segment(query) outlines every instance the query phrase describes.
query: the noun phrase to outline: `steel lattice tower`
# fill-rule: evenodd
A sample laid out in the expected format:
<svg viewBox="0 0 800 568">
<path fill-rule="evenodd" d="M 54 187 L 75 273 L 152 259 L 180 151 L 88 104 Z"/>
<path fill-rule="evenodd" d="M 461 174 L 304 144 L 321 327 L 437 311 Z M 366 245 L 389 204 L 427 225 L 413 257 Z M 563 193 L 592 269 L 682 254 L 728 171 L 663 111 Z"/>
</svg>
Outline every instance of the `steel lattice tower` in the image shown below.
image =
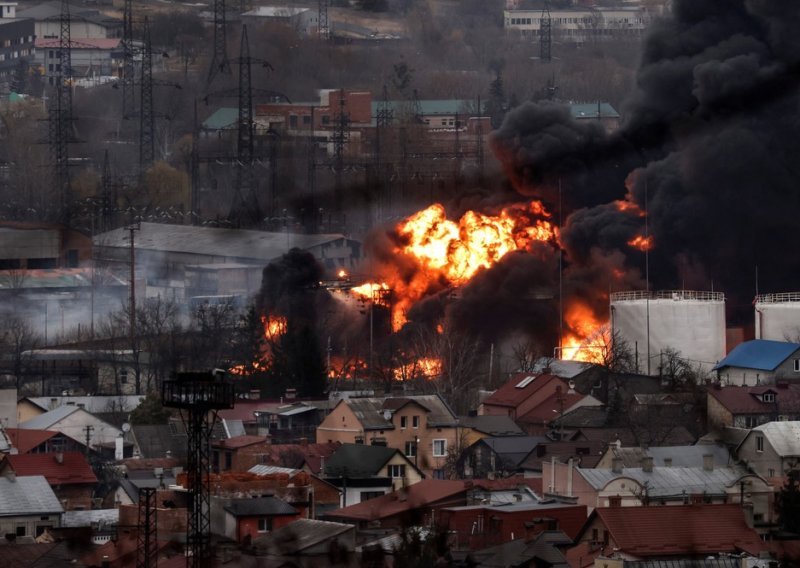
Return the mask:
<svg viewBox="0 0 800 568">
<path fill-rule="evenodd" d="M 114 190 L 114 181 L 112 177 L 108 150 L 105 150 L 104 157 L 101 181 L 100 212 L 99 229 L 102 233 L 112 228 L 112 212 L 116 207 L 116 198 Z"/>
<path fill-rule="evenodd" d="M 552 20 L 549 8 L 549 3 L 545 1 L 541 16 L 540 33 L 540 60 L 544 62 L 550 62 L 552 57 L 551 48 L 552 50 Z"/>
<path fill-rule="evenodd" d="M 123 119 L 127 119 L 133 116 L 135 109 L 135 97 L 134 84 L 135 80 L 134 57 L 133 32 L 133 21 L 132 0 L 124 0 L 123 23 L 123 59 L 122 96 L 123 100 L 122 113 Z"/>
<path fill-rule="evenodd" d="M 332 134 L 333 152 L 333 165 L 335 176 L 335 183 L 334 208 L 338 213 L 341 209 L 341 203 L 343 182 L 342 177 L 344 170 L 344 149 L 349 137 L 349 116 L 345 111 L 345 102 L 344 89 L 340 90 L 339 108 L 334 121 L 334 129 Z"/>
<path fill-rule="evenodd" d="M 143 42 L 140 87 L 140 132 L 139 173 L 141 177 L 153 162 L 155 157 L 154 137 L 155 131 L 155 124 L 153 108 L 152 49 L 148 17 L 144 17 Z"/>
<path fill-rule="evenodd" d="M 157 562 L 157 523 L 156 488 L 147 487 L 139 489 L 138 517 L 137 540 L 137 555 L 136 568 L 148 568 L 155 567 Z"/>
<path fill-rule="evenodd" d="M 58 198 L 60 209 L 55 216 L 65 223 L 69 223 L 71 216 L 71 185 L 69 171 L 69 144 L 72 138 L 71 46 L 69 5 L 66 0 L 62 0 L 59 21 L 60 26 L 58 62 L 54 82 L 54 87 L 48 110 L 48 135 L 51 162 L 53 169 L 53 185 L 59 193 Z"/>
<path fill-rule="evenodd" d="M 318 37 L 323 40 L 330 40 L 330 32 L 328 16 L 328 12 L 329 0 L 318 0 Z"/>
<path fill-rule="evenodd" d="M 252 99 L 251 66 L 252 61 L 249 54 L 247 27 L 243 25 L 241 38 L 240 57 L 235 61 L 239 66 L 239 101 L 237 131 L 236 192 L 235 202 L 231 214 L 232 218 L 248 218 L 251 224 L 256 225 L 261 222 L 262 216 L 257 198 L 255 194 L 255 182 L 253 173 L 254 155 L 254 129 Z"/>
<path fill-rule="evenodd" d="M 393 119 L 393 112 L 389 105 L 387 88 L 384 84 L 383 89 L 382 98 L 378 106 L 376 117 L 375 144 L 375 163 L 377 183 L 379 187 L 380 208 L 382 210 L 391 206 L 391 194 L 385 182 L 384 167 L 382 160 L 382 153 L 383 149 L 381 145 L 387 133 Z M 380 213 L 379 219 L 383 217 Z"/>
<path fill-rule="evenodd" d="M 224 381 L 224 374 L 218 375 L 216 371 L 211 373 L 190 372 L 177 374 L 176 378 L 162 382 L 162 400 L 164 406 L 180 409 L 186 425 L 188 437 L 187 489 L 189 490 L 189 516 L 187 530 L 187 565 L 199 568 L 207 566 L 210 553 L 210 513 L 209 509 L 210 445 L 211 432 L 219 409 L 233 408 L 235 396 L 233 385 Z"/>
<path fill-rule="evenodd" d="M 214 35 L 213 39 L 214 47 L 207 80 L 207 84 L 210 85 L 218 73 L 231 74 L 231 69 L 230 62 L 227 56 L 226 17 L 226 7 L 225 0 L 213 0 L 214 18 Z"/>
</svg>

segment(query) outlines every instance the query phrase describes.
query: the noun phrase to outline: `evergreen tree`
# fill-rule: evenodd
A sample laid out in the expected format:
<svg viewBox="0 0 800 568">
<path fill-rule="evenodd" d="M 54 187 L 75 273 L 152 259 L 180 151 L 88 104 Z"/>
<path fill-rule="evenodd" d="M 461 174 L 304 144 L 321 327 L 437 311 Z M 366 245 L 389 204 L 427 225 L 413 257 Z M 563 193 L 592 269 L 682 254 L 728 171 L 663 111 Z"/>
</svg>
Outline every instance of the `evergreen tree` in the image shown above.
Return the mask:
<svg viewBox="0 0 800 568">
<path fill-rule="evenodd" d="M 800 534 L 800 471 L 796 470 L 791 470 L 787 474 L 785 483 L 776 497 L 775 507 L 778 514 L 780 526 L 782 530 L 789 533 Z"/>
</svg>

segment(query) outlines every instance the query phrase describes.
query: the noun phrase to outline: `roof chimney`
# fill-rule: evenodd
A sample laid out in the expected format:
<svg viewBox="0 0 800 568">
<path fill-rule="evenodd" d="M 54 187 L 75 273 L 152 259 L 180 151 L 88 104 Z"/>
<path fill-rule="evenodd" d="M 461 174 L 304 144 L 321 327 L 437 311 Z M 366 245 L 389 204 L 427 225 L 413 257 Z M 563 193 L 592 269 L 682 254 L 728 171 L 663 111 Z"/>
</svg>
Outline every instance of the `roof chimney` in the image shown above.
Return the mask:
<svg viewBox="0 0 800 568">
<path fill-rule="evenodd" d="M 701 457 L 703 457 L 703 469 L 706 471 L 714 471 L 714 454 L 705 454 Z"/>
<path fill-rule="evenodd" d="M 622 458 L 618 457 L 613 457 L 612 460 L 612 472 L 615 473 L 622 473 L 623 466 L 623 462 Z"/>
<path fill-rule="evenodd" d="M 653 457 L 649 456 L 644 456 L 641 460 L 642 466 L 642 470 L 647 473 L 653 473 Z"/>
<path fill-rule="evenodd" d="M 672 467 L 672 461 L 673 461 L 671 457 L 665 457 L 663 461 L 664 461 L 664 466 L 667 467 Z"/>
</svg>

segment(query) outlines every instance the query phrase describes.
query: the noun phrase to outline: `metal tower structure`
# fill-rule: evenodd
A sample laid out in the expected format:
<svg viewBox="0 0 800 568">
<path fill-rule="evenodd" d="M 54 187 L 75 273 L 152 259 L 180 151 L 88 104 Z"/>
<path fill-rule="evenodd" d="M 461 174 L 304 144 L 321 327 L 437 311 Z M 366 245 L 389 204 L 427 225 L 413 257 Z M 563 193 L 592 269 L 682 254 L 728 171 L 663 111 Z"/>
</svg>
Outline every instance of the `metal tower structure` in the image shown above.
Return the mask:
<svg viewBox="0 0 800 568">
<path fill-rule="evenodd" d="M 387 209 L 391 207 L 391 194 L 386 183 L 384 172 L 383 153 L 382 143 L 384 142 L 393 119 L 393 111 L 390 107 L 388 97 L 388 91 L 386 85 L 383 85 L 382 98 L 379 102 L 376 117 L 375 142 L 375 168 L 377 184 L 380 192 L 379 199 L 379 207 L 378 220 L 382 219 L 383 214 Z"/>
<path fill-rule="evenodd" d="M 137 555 L 136 568 L 152 568 L 156 566 L 157 560 L 157 521 L 156 488 L 148 487 L 139 489 L 138 517 L 137 538 Z"/>
<path fill-rule="evenodd" d="M 195 99 L 193 109 L 192 148 L 190 158 L 190 192 L 191 190 L 190 198 L 191 216 L 192 224 L 195 225 L 199 222 L 198 208 L 199 204 L 199 173 L 200 161 L 198 143 L 199 145 L 199 127 L 197 115 L 197 99 Z"/>
<path fill-rule="evenodd" d="M 148 18 L 146 16 L 144 20 L 140 88 L 140 110 L 139 114 L 140 122 L 139 175 L 143 175 L 147 168 L 153 163 L 155 156 L 155 120 L 153 110 L 152 48 Z"/>
<path fill-rule="evenodd" d="M 116 197 L 115 193 L 116 185 L 112 177 L 108 150 L 105 150 L 104 155 L 101 183 L 100 208 L 99 231 L 104 232 L 113 229 L 113 220 L 112 218 L 113 212 L 116 208 Z"/>
<path fill-rule="evenodd" d="M 247 218 L 251 225 L 258 225 L 262 219 L 262 214 L 255 191 L 256 185 L 253 172 L 254 158 L 254 132 L 251 69 L 252 59 L 250 59 L 247 26 L 242 26 L 240 57 L 233 61 L 239 65 L 239 71 L 237 139 L 237 147 L 235 200 L 230 217 L 240 219 Z"/>
<path fill-rule="evenodd" d="M 541 16 L 540 33 L 540 60 L 544 62 L 550 62 L 552 58 L 552 21 L 549 6 L 549 2 L 546 0 L 545 1 Z"/>
<path fill-rule="evenodd" d="M 216 370 L 210 373 L 197 372 L 179 373 L 173 379 L 162 382 L 162 400 L 164 406 L 179 409 L 186 425 L 188 438 L 187 488 L 189 492 L 189 520 L 187 528 L 187 566 L 201 568 L 208 565 L 208 558 L 210 554 L 210 520 L 209 503 L 210 487 L 209 483 L 210 471 L 210 435 L 219 409 L 233 408 L 235 397 L 233 384 L 225 381 L 225 372 Z"/>
<path fill-rule="evenodd" d="M 207 81 L 207 85 L 210 85 L 219 73 L 230 74 L 231 70 L 230 62 L 227 56 L 226 17 L 226 5 L 225 0 L 213 0 L 214 20 L 213 24 L 214 28 L 213 47 L 214 48 L 209 69 Z"/>
<path fill-rule="evenodd" d="M 485 160 L 484 158 L 483 135 L 483 115 L 480 97 L 479 96 L 477 101 L 478 115 L 478 120 L 476 126 L 476 150 L 479 176 L 483 179 L 484 171 L 484 164 Z"/>
<path fill-rule="evenodd" d="M 64 223 L 69 223 L 71 216 L 71 185 L 69 171 L 69 143 L 73 141 L 72 128 L 71 42 L 70 31 L 71 19 L 67 0 L 62 0 L 59 21 L 60 26 L 59 45 L 59 61 L 53 81 L 53 89 L 48 110 L 48 136 L 51 163 L 53 170 L 53 185 L 59 193 L 58 198 L 59 210 L 55 216 Z"/>
<path fill-rule="evenodd" d="M 329 0 L 318 0 L 318 38 L 326 41 L 330 39 L 330 32 L 328 14 Z"/>
<path fill-rule="evenodd" d="M 338 110 L 335 116 L 334 123 L 334 128 L 332 133 L 333 153 L 333 167 L 335 175 L 335 184 L 334 207 L 337 212 L 341 212 L 341 201 L 342 197 L 344 164 L 344 150 L 349 138 L 349 115 L 345 111 L 346 99 L 342 88 L 339 92 Z"/>
<path fill-rule="evenodd" d="M 133 21 L 132 0 L 125 0 L 123 14 L 123 42 L 122 40 L 123 54 L 122 89 L 122 116 L 124 120 L 130 118 L 134 115 L 135 107 L 135 99 L 134 84 L 135 80 L 134 57 L 135 54 L 133 34 Z"/>
</svg>

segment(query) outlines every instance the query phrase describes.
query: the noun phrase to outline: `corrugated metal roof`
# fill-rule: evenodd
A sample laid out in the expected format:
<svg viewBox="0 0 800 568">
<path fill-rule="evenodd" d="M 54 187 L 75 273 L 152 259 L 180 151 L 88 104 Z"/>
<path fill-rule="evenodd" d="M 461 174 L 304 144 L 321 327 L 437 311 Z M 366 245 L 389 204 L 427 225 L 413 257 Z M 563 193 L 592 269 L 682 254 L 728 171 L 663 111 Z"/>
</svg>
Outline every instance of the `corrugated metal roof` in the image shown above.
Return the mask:
<svg viewBox="0 0 800 568">
<path fill-rule="evenodd" d="M 191 226 L 183 225 L 148 223 L 143 222 L 137 234 L 135 243 L 137 250 L 146 250 L 160 252 L 176 252 L 228 258 L 251 259 L 261 261 L 269 261 L 280 257 L 291 248 L 306 249 L 340 242 L 343 246 L 356 241 L 339 234 L 304 234 Z M 94 236 L 94 245 L 100 248 L 130 248 L 129 233 L 124 227 Z"/>
<path fill-rule="evenodd" d="M 270 534 L 254 539 L 252 544 L 256 550 L 266 552 L 274 548 L 281 555 L 297 554 L 304 550 L 342 535 L 355 530 L 354 526 L 350 524 L 340 523 L 310 519 L 298 519 L 284 526 L 274 530 Z"/>
<path fill-rule="evenodd" d="M 99 396 L 72 396 L 50 397 L 27 397 L 27 400 L 45 410 L 50 410 L 59 406 L 77 406 L 82 405 L 87 411 L 92 412 L 132 411 L 145 399 L 144 395 L 125 395 L 107 396 L 101 395 Z M 63 350 L 75 358 L 76 351 Z M 131 351 L 113 351 L 117 357 L 121 354 Z M 107 351 L 100 351 L 100 353 L 110 353 Z M 52 350 L 36 350 L 39 352 Z"/>
<path fill-rule="evenodd" d="M 19 424 L 19 428 L 39 430 L 47 430 L 55 424 L 75 412 L 84 410 L 77 406 L 70 406 L 64 405 L 37 416 Z"/>
<path fill-rule="evenodd" d="M 569 107 L 572 117 L 581 119 L 588 118 L 620 118 L 619 113 L 608 103 L 569 103 Z"/>
<path fill-rule="evenodd" d="M 800 456 L 800 421 L 774 421 L 759 426 L 752 429 L 755 431 L 761 431 L 768 440 L 770 444 L 777 454 L 783 457 L 790 456 Z"/>
<path fill-rule="evenodd" d="M 576 468 L 577 472 L 594 488 L 600 490 L 607 486 L 613 480 L 623 478 L 631 478 L 641 485 L 647 484 L 649 496 L 655 498 L 682 495 L 685 491 L 687 495 L 704 493 L 720 495 L 725 493 L 727 489 L 739 480 L 742 476 L 749 475 L 744 469 L 737 467 L 716 468 L 710 471 L 700 468 L 678 467 L 654 467 L 652 472 L 646 472 L 641 468 L 624 468 L 621 473 L 617 473 L 610 469 L 590 469 Z"/>
<path fill-rule="evenodd" d="M 301 470 L 296 469 L 263 464 L 259 464 L 250 468 L 248 472 L 261 476 L 277 474 L 285 474 L 292 476 Z"/>
<path fill-rule="evenodd" d="M 13 481 L 5 477 L 0 477 L 0 516 L 6 516 L 36 514 L 58 514 L 63 512 L 62 506 L 44 476 L 37 475 L 33 476 L 19 476 Z"/>
<path fill-rule="evenodd" d="M 105 525 L 116 525 L 119 521 L 119 509 L 98 509 L 94 510 L 74 511 L 65 511 L 62 526 L 69 527 L 90 527 L 94 523 L 101 523 Z"/>
<path fill-rule="evenodd" d="M 717 444 L 707 444 L 707 445 L 650 447 L 646 449 L 638 447 L 613 448 L 614 456 L 622 459 L 623 467 L 640 467 L 642 458 L 646 456 L 652 457 L 654 466 L 660 467 L 665 465 L 665 459 L 672 459 L 671 467 L 687 467 L 694 468 L 703 467 L 704 455 L 712 454 L 715 468 L 728 466 L 731 462 L 730 454 L 727 448 Z"/>
<path fill-rule="evenodd" d="M 202 128 L 208 130 L 212 130 L 233 129 L 238 122 L 238 107 L 221 107 L 209 116 L 202 124 Z"/>
<path fill-rule="evenodd" d="M 735 367 L 768 371 L 774 370 L 794 353 L 800 349 L 800 344 L 794 343 L 758 339 L 744 342 L 738 345 L 711 370 L 716 370 L 726 367 Z"/>
</svg>

